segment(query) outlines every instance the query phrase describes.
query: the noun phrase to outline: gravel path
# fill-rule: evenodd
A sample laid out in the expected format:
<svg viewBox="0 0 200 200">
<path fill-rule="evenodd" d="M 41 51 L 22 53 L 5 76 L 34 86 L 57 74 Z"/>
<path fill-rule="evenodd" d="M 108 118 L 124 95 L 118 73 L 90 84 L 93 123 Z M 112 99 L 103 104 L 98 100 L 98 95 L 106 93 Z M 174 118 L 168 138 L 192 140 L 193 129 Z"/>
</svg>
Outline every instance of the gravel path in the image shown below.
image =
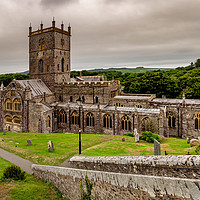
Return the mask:
<svg viewBox="0 0 200 200">
<path fill-rule="evenodd" d="M 18 166 L 23 170 L 30 174 L 32 174 L 31 166 L 33 163 L 28 160 L 24 159 L 19 156 L 4 150 L 0 148 L 0 157 L 1 157 L 6 160 L 7 160 L 12 163 L 16 165 L 17 166 Z"/>
</svg>

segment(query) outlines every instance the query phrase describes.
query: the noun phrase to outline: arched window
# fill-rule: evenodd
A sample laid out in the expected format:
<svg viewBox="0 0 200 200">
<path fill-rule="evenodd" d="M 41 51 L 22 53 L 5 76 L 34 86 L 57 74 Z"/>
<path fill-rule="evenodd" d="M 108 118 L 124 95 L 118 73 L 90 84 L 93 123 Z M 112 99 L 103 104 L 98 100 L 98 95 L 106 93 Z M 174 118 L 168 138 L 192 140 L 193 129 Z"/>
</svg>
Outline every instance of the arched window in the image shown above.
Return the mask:
<svg viewBox="0 0 200 200">
<path fill-rule="evenodd" d="M 39 62 L 39 67 L 40 73 L 43 73 L 44 71 L 44 65 L 43 67 L 44 64 L 42 59 L 40 59 Z"/>
<path fill-rule="evenodd" d="M 60 110 L 59 117 L 59 122 L 62 123 L 67 123 L 67 116 L 65 111 L 63 109 L 61 112 Z"/>
<path fill-rule="evenodd" d="M 72 124 L 77 125 L 79 125 L 79 114 L 75 111 L 74 111 L 71 116 L 72 116 Z"/>
<path fill-rule="evenodd" d="M 195 129 L 200 130 L 200 112 L 196 113 L 195 113 L 194 117 L 195 123 Z"/>
<path fill-rule="evenodd" d="M 15 99 L 14 102 L 14 111 L 19 112 L 20 112 L 22 108 L 21 107 L 21 103 L 20 99 Z"/>
<path fill-rule="evenodd" d="M 49 115 L 47 118 L 46 124 L 48 125 L 46 125 L 48 129 L 49 128 L 51 127 L 51 119 Z"/>
<path fill-rule="evenodd" d="M 20 118 L 16 117 L 14 117 L 13 122 L 15 124 L 20 124 L 21 121 Z"/>
<path fill-rule="evenodd" d="M 95 100 L 97 104 L 99 100 L 98 101 L 98 96 L 97 97 L 96 95 Z"/>
<path fill-rule="evenodd" d="M 12 110 L 12 103 L 11 99 L 7 99 L 5 103 L 5 109 L 9 111 L 10 110 Z"/>
<path fill-rule="evenodd" d="M 151 129 L 150 125 L 150 121 L 149 117 L 146 117 L 146 118 L 142 120 L 142 131 L 150 131 L 150 127 Z"/>
<path fill-rule="evenodd" d="M 64 71 L 64 58 L 62 58 L 61 63 L 61 69 L 63 73 Z"/>
<path fill-rule="evenodd" d="M 142 108 L 142 105 L 138 104 L 136 104 L 135 107 L 138 108 Z"/>
<path fill-rule="evenodd" d="M 175 117 L 174 113 L 170 112 L 167 113 L 168 119 L 168 124 L 169 128 L 171 128 L 175 127 L 176 118 Z"/>
<path fill-rule="evenodd" d="M 6 122 L 11 123 L 12 123 L 12 117 L 8 116 L 6 116 L 5 119 Z"/>
<path fill-rule="evenodd" d="M 87 126 L 94 126 L 94 115 L 92 113 L 88 113 L 86 116 Z"/>
<path fill-rule="evenodd" d="M 86 97 L 82 96 L 82 103 L 85 103 L 85 98 Z"/>
<path fill-rule="evenodd" d="M 103 126 L 106 128 L 112 128 L 112 118 L 109 114 L 105 114 L 103 117 Z"/>
<path fill-rule="evenodd" d="M 59 71 L 59 63 L 57 66 L 57 70 Z"/>
<path fill-rule="evenodd" d="M 122 130 L 127 130 L 125 131 L 129 130 L 130 132 L 131 128 L 131 121 L 129 117 L 127 116 L 123 116 L 121 120 L 122 126 Z"/>
<path fill-rule="evenodd" d="M 73 96 L 70 96 L 70 102 L 73 102 Z"/>
</svg>

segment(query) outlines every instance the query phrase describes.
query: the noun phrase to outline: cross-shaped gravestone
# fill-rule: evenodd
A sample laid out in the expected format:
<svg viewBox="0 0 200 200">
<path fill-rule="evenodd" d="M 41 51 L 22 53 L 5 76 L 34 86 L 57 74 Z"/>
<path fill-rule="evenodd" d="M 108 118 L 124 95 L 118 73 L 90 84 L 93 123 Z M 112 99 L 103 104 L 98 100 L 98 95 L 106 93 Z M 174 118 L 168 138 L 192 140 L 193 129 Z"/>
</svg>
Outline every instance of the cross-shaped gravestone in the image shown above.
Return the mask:
<svg viewBox="0 0 200 200">
<path fill-rule="evenodd" d="M 154 140 L 154 155 L 161 155 L 160 143 L 155 139 Z"/>
</svg>

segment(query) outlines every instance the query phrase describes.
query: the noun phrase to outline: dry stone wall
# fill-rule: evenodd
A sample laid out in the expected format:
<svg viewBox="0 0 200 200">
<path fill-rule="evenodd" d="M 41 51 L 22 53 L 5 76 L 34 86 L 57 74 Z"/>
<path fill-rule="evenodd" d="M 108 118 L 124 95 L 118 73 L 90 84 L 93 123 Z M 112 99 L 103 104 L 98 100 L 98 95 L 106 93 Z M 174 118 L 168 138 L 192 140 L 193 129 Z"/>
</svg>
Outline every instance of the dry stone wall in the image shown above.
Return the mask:
<svg viewBox="0 0 200 200">
<path fill-rule="evenodd" d="M 144 175 L 128 174 L 109 172 L 78 169 L 49 166 L 36 165 L 34 164 L 32 168 L 34 175 L 39 178 L 51 182 L 61 191 L 63 195 L 68 197 L 71 200 L 75 200 L 80 199 L 80 181 L 85 178 L 86 174 L 87 174 L 89 180 L 94 183 L 92 194 L 103 200 L 116 200 L 131 199 L 136 200 L 141 199 L 145 200 L 154 199 L 189 199 L 198 200 L 200 196 L 200 180 L 166 177 L 150 176 Z M 85 189 L 85 183 L 84 186 Z"/>
<path fill-rule="evenodd" d="M 104 157 L 83 157 L 75 156 L 70 159 L 71 167 L 79 168 L 89 170 L 94 170 L 119 173 L 134 174 L 148 175 L 157 176 L 174 177 L 194 179 L 200 179 L 200 155 L 181 155 L 177 156 L 173 155 L 168 156 L 116 156 L 110 157 L 112 156 Z"/>
</svg>

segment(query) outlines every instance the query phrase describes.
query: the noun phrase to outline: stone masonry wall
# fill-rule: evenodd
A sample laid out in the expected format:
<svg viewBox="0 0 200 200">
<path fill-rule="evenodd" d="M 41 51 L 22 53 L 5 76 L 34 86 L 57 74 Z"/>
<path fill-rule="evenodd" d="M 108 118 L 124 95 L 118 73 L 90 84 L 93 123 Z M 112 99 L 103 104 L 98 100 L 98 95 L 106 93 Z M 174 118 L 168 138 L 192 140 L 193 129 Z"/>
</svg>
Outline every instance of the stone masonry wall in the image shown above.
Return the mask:
<svg viewBox="0 0 200 200">
<path fill-rule="evenodd" d="M 80 181 L 86 177 L 86 173 L 89 180 L 94 183 L 93 185 L 92 194 L 97 196 L 101 200 L 133 200 L 144 199 L 142 200 L 157 199 L 163 200 L 172 199 L 188 199 L 198 200 L 200 196 L 200 180 L 188 179 L 176 178 L 162 177 L 141 175 L 129 174 L 116 173 L 110 172 L 97 171 L 78 169 L 49 166 L 36 165 L 34 163 L 32 166 L 33 174 L 37 177 L 53 183 L 58 189 L 62 192 L 63 196 L 67 196 L 71 200 L 76 200 L 80 199 Z M 85 188 L 85 184 L 83 180 L 83 188 Z"/>
<path fill-rule="evenodd" d="M 169 156 L 124 156 L 118 157 L 120 156 L 110 157 L 112 156 L 104 157 L 83 157 L 75 156 L 70 159 L 71 167 L 79 168 L 89 170 L 96 170 L 101 171 L 121 173 L 132 174 L 139 174 L 144 175 L 161 176 L 174 177 L 194 179 L 200 179 L 200 155 L 183 155 L 177 156 L 171 155 Z"/>
</svg>

